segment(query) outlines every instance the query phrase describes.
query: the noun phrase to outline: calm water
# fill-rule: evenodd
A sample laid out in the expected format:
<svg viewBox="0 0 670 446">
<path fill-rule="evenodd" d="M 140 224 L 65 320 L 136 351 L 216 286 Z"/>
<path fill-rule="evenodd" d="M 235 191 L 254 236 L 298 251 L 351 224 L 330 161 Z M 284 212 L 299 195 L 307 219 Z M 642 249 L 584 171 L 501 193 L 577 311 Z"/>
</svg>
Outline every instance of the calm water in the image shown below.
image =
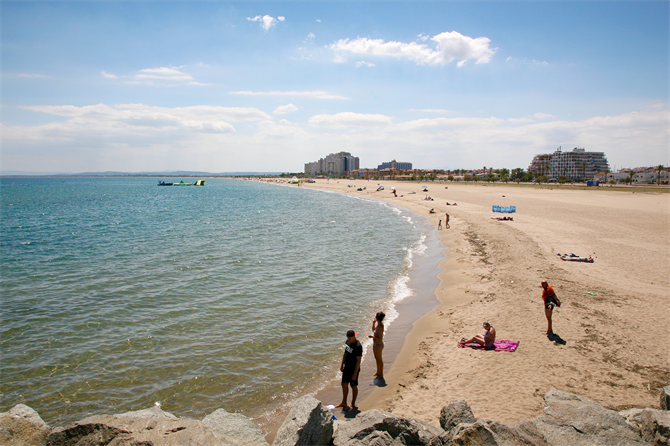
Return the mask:
<svg viewBox="0 0 670 446">
<path fill-rule="evenodd" d="M 56 179 L 51 178 L 5 178 L 0 181 L 1 206 L 1 312 L 0 411 L 22 402 L 36 409 L 48 424 L 61 425 L 95 413 L 110 413 L 147 408 L 160 401 L 163 409 L 178 415 L 199 418 L 219 408 L 257 418 L 278 409 L 289 400 L 336 376 L 346 329 L 367 330 L 375 311 L 387 309 L 391 322 L 395 316 L 393 303 L 412 294 L 407 273 L 413 262 L 423 252 L 426 227 L 406 211 L 375 201 L 302 188 L 209 178 L 205 187 L 157 187 L 155 178 Z"/>
</svg>

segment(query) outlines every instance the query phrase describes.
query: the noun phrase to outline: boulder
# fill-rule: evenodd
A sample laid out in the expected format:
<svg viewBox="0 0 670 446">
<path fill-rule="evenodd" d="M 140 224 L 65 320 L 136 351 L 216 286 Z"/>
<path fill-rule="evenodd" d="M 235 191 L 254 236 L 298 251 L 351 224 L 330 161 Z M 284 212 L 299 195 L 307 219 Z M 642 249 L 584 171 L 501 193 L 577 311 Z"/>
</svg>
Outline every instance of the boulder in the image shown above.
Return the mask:
<svg viewBox="0 0 670 446">
<path fill-rule="evenodd" d="M 535 424 L 530 421 L 523 421 L 512 424 L 504 424 L 493 421 L 484 420 L 484 422 L 492 433 L 497 444 L 501 446 L 549 446 L 542 433 L 537 428 Z"/>
<path fill-rule="evenodd" d="M 642 413 L 645 409 L 633 408 L 617 412 L 622 416 L 630 428 L 634 430 L 638 435 L 642 435 L 641 434 L 640 428 L 642 420 Z"/>
<path fill-rule="evenodd" d="M 459 424 L 463 423 L 467 424 L 471 424 L 477 421 L 470 407 L 466 401 L 459 400 L 461 401 L 454 401 L 450 402 L 442 408 L 440 416 L 440 426 L 446 431 L 450 431 Z"/>
<path fill-rule="evenodd" d="M 46 446 L 69 446 L 102 445 L 145 446 L 150 445 L 159 446 L 228 446 L 221 440 L 202 422 L 185 418 L 178 418 L 157 408 L 125 413 L 120 415 L 96 415 L 74 423 L 65 427 L 53 429 L 46 441 Z"/>
<path fill-rule="evenodd" d="M 456 426 L 452 431 L 453 437 L 450 445 L 459 446 L 499 446 L 492 432 L 484 421 L 477 421 L 473 423 L 468 424 L 462 423 Z"/>
<path fill-rule="evenodd" d="M 642 412 L 641 417 L 640 430 L 642 438 L 649 443 L 655 446 L 670 446 L 670 413 L 669 411 L 646 408 Z"/>
<path fill-rule="evenodd" d="M 664 410 L 670 410 L 670 385 L 664 387 L 662 392 L 661 394 L 660 401 L 661 409 Z"/>
<path fill-rule="evenodd" d="M 214 412 L 206 416 L 202 421 L 217 437 L 227 444 L 238 446 L 269 446 L 262 431 L 256 424 L 246 417 L 240 414 L 230 413 L 223 409 L 219 409 Z"/>
<path fill-rule="evenodd" d="M 274 446 L 319 445 L 326 445 L 330 444 L 333 434 L 333 414 L 327 409 L 315 398 L 311 396 L 303 396 L 296 401 L 276 435 L 273 444 Z"/>
<path fill-rule="evenodd" d="M 557 446 L 569 444 L 575 446 L 618 446 L 640 446 L 648 444 L 627 425 L 624 418 L 614 411 L 606 409 L 599 404 L 585 397 L 566 392 L 551 390 L 545 395 L 545 402 L 544 415 L 532 421 L 544 437 L 548 444 Z"/>
<path fill-rule="evenodd" d="M 387 441 L 391 437 L 393 445 L 429 445 L 437 437 L 444 434 L 443 430 L 429 425 L 419 420 L 403 418 L 381 410 L 374 409 L 359 414 L 348 422 L 338 424 L 333 437 L 333 445 L 338 446 L 350 446 L 362 444 L 367 440 L 374 439 Z M 383 435 L 384 432 L 389 436 Z"/>
<path fill-rule="evenodd" d="M 7 446 L 33 446 L 43 445 L 49 433 L 50 429 L 46 423 L 41 418 L 38 413 L 31 408 L 23 404 L 19 404 L 10 409 L 9 411 L 0 413 L 0 445 Z"/>
</svg>

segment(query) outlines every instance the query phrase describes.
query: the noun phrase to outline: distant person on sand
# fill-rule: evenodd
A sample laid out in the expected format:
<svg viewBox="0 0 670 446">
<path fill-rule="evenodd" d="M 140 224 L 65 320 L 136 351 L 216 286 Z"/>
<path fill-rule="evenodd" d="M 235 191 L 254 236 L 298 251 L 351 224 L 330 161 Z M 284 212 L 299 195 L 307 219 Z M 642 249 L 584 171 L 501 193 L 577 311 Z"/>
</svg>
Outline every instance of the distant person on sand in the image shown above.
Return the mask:
<svg viewBox="0 0 670 446">
<path fill-rule="evenodd" d="M 342 378 L 341 382 L 343 395 L 343 401 L 336 407 L 342 407 L 345 411 L 350 408 L 347 404 L 348 391 L 350 385 L 352 390 L 352 401 L 351 408 L 356 408 L 356 399 L 358 395 L 358 379 L 363 351 L 361 343 L 356 338 L 356 333 L 352 330 L 347 331 L 347 339 L 340 369 L 342 373 Z"/>
<path fill-rule="evenodd" d="M 373 320 L 372 327 L 373 334 L 368 336 L 373 339 L 373 351 L 376 362 L 377 370 L 374 376 L 379 379 L 383 379 L 383 365 L 382 352 L 384 348 L 383 335 L 384 337 L 384 326 L 383 321 L 385 317 L 385 312 L 378 312 Z"/>
<path fill-rule="evenodd" d="M 445 213 L 446 219 L 445 223 L 445 227 L 448 229 L 450 228 L 449 221 L 450 221 L 450 217 L 448 213 Z"/>
<path fill-rule="evenodd" d="M 488 322 L 483 322 L 483 328 L 487 331 L 483 334 L 478 334 L 473 337 L 469 339 L 462 338 L 460 342 L 459 341 L 459 346 L 462 347 L 466 344 L 473 343 L 477 343 L 486 349 L 494 345 L 496 334 L 495 328 L 491 326 Z"/>
<path fill-rule="evenodd" d="M 434 214 L 435 212 L 434 208 L 431 208 L 429 212 L 430 214 Z"/>
<path fill-rule="evenodd" d="M 437 229 L 440 230 L 442 229 L 442 220 L 440 219 L 438 223 L 438 225 Z"/>
<path fill-rule="evenodd" d="M 553 334 L 552 319 L 553 308 L 561 305 L 559 300 L 556 295 L 552 287 L 548 285 L 548 281 L 544 280 L 541 283 L 543 289 L 542 296 L 544 303 L 545 311 L 545 315 L 547 319 L 548 325 L 546 334 L 548 335 Z"/>
</svg>

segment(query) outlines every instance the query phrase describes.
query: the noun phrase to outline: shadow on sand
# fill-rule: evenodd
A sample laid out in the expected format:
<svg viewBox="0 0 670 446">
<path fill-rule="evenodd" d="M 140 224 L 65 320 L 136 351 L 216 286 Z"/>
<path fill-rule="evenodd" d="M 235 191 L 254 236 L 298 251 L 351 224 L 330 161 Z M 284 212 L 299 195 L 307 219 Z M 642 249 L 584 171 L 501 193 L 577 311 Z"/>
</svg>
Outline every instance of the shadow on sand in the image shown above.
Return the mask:
<svg viewBox="0 0 670 446">
<path fill-rule="evenodd" d="M 383 377 L 381 378 L 374 378 L 373 383 L 371 386 L 384 387 L 388 386 L 384 378 Z"/>
<path fill-rule="evenodd" d="M 547 335 L 547 338 L 551 341 L 561 345 L 566 345 L 567 342 L 564 340 L 558 335 L 554 333 L 551 333 Z"/>
</svg>

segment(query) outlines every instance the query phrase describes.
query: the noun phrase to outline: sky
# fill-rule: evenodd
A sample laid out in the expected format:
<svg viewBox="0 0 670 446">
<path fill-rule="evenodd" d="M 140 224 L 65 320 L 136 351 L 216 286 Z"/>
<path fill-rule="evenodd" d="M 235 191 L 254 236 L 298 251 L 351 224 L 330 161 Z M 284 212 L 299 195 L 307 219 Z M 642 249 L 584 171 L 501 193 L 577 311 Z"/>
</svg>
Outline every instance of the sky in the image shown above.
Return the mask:
<svg viewBox="0 0 670 446">
<path fill-rule="evenodd" d="M 53 1 L 1 1 L 2 100 L 2 172 L 145 172 L 184 170 L 212 172 L 302 172 L 305 164 L 344 150 L 359 158 L 362 169 L 393 160 L 409 162 L 419 169 L 527 168 L 535 154 L 578 148 L 605 153 L 613 170 L 628 167 L 669 165 L 669 5 L 668 1 L 529 1 L 295 2 Z"/>
</svg>

